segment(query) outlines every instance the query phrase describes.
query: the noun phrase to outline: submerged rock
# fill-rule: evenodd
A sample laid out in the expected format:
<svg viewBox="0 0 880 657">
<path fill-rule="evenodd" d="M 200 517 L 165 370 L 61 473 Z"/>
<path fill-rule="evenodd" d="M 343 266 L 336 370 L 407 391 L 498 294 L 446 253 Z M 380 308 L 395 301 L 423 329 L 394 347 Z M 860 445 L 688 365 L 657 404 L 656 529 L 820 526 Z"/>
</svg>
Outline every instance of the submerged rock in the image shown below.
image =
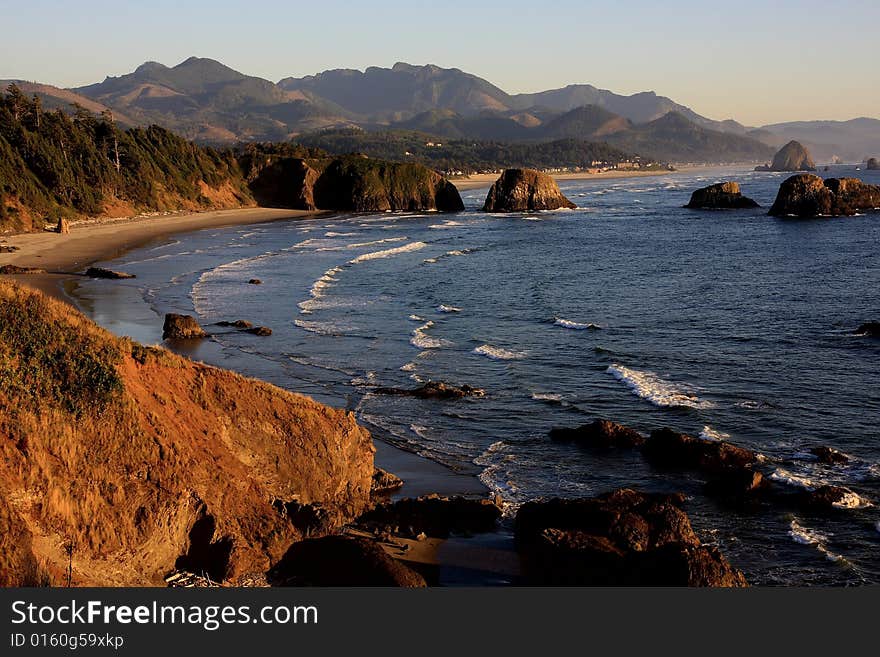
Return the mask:
<svg viewBox="0 0 880 657">
<path fill-rule="evenodd" d="M 639 447 L 645 443 L 645 438 L 639 433 L 632 429 L 608 420 L 599 419 L 576 428 L 553 428 L 549 434 L 551 439 L 559 441 L 571 441 L 587 447 L 600 448 L 610 448 L 619 447 L 628 448 Z"/>
<path fill-rule="evenodd" d="M 253 327 L 253 325 L 251 322 L 244 320 L 237 320 L 233 321 L 221 321 L 216 323 L 216 326 L 227 327 L 231 327 L 241 329 L 247 329 Z"/>
<path fill-rule="evenodd" d="M 377 543 L 366 539 L 342 536 L 328 536 L 320 538 L 295 542 L 267 574 L 268 582 L 275 586 L 357 586 L 380 587 L 423 587 L 428 586 L 422 576 L 404 564 L 388 555 Z"/>
<path fill-rule="evenodd" d="M 541 585 L 725 586 L 747 586 L 744 574 L 731 566 L 717 549 L 703 546 L 693 530 L 687 515 L 681 508 L 683 495 L 644 494 L 630 489 L 620 489 L 594 498 L 562 499 L 525 503 L 518 511 L 515 523 L 516 541 L 523 558 L 523 570 L 527 583 Z"/>
<path fill-rule="evenodd" d="M 848 216 L 880 208 L 880 186 L 870 185 L 853 178 L 831 178 L 823 180 L 819 175 L 801 174 L 789 178 L 781 184 L 777 197 L 769 212 L 770 215 L 782 217 L 787 216 L 807 217 L 828 216 Z"/>
<path fill-rule="evenodd" d="M 96 267 L 91 267 L 85 272 L 85 276 L 93 278 L 106 279 L 131 279 L 136 278 L 136 275 L 124 272 L 116 271 L 108 269 Z"/>
<path fill-rule="evenodd" d="M 254 285 L 261 285 L 262 283 L 263 282 L 259 279 L 250 279 L 248 282 L 249 284 Z"/>
<path fill-rule="evenodd" d="M 817 446 L 810 449 L 810 453 L 817 457 L 818 461 L 825 464 L 832 465 L 846 464 L 850 460 L 847 455 L 835 449 L 825 446 Z"/>
<path fill-rule="evenodd" d="M 262 337 L 267 337 L 272 335 L 272 329 L 262 326 L 257 327 L 247 328 L 244 332 L 251 334 Z"/>
<path fill-rule="evenodd" d="M 482 397 L 486 394 L 484 390 L 467 385 L 455 386 L 441 382 L 434 382 L 432 381 L 413 389 L 404 389 L 389 387 L 380 387 L 375 390 L 378 394 L 404 396 L 409 396 L 421 399 L 435 399 L 442 400 L 457 399 L 470 396 Z"/>
<path fill-rule="evenodd" d="M 742 195 L 739 184 L 735 182 L 724 182 L 711 185 L 694 191 L 689 202 L 685 207 L 691 209 L 738 209 L 759 207 L 758 203 L 752 199 Z"/>
<path fill-rule="evenodd" d="M 477 499 L 461 497 L 443 497 L 433 494 L 424 497 L 403 499 L 393 503 L 380 504 L 360 517 L 358 522 L 363 525 L 380 527 L 391 526 L 403 529 L 414 536 L 421 532 L 429 536 L 445 538 L 452 533 L 482 533 L 494 531 L 503 511 L 495 502 L 485 499 Z"/>
<path fill-rule="evenodd" d="M 859 326 L 856 332 L 857 334 L 872 337 L 880 337 L 880 322 L 868 322 Z"/>
<path fill-rule="evenodd" d="M 204 330 L 192 316 L 170 313 L 165 315 L 163 330 L 163 339 L 189 339 L 204 338 L 208 335 Z"/>
<path fill-rule="evenodd" d="M 509 169 L 504 171 L 489 191 L 483 210 L 487 212 L 530 212 L 544 210 L 554 210 L 564 208 L 572 209 L 577 206 L 563 195 L 554 179 L 548 175 L 532 169 Z"/>
</svg>

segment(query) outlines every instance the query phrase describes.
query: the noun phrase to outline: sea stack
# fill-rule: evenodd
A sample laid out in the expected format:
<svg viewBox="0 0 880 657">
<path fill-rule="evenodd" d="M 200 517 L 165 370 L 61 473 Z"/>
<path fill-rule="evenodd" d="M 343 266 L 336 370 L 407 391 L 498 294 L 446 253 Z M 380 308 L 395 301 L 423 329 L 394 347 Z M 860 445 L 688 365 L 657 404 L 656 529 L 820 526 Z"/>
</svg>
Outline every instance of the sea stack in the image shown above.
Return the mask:
<svg viewBox="0 0 880 657">
<path fill-rule="evenodd" d="M 823 180 L 820 176 L 809 174 L 799 174 L 786 179 L 780 187 L 777 197 L 769 212 L 773 216 L 817 217 L 822 216 L 850 216 L 855 214 L 880 208 L 880 186 L 866 184 L 860 180 L 852 178 L 831 178 Z"/>
<path fill-rule="evenodd" d="M 194 339 L 207 337 L 207 334 L 193 316 L 170 313 L 165 315 L 163 330 L 163 339 Z"/>
<path fill-rule="evenodd" d="M 769 167 L 757 167 L 756 170 L 765 170 L 777 172 L 814 171 L 816 170 L 815 164 L 808 150 L 799 142 L 792 140 L 776 153 Z"/>
<path fill-rule="evenodd" d="M 734 182 L 724 182 L 708 186 L 694 191 L 688 204 L 683 207 L 691 209 L 731 209 L 754 208 L 760 206 L 753 199 L 743 196 L 738 183 Z"/>
<path fill-rule="evenodd" d="M 551 176 L 532 169 L 509 169 L 504 171 L 489 191 L 483 210 L 487 212 L 530 212 L 543 210 L 572 209 L 577 206 L 564 196 Z"/>
<path fill-rule="evenodd" d="M 866 170 L 880 170 L 880 160 L 874 157 L 872 157 L 867 160 L 866 165 Z"/>
</svg>

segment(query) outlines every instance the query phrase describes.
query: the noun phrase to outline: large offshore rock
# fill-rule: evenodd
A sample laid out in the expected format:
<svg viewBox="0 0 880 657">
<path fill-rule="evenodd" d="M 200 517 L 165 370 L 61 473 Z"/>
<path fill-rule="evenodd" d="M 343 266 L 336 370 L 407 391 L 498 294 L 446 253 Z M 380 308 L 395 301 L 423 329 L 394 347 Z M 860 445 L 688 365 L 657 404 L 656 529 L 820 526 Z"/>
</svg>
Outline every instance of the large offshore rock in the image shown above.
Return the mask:
<svg viewBox="0 0 880 657">
<path fill-rule="evenodd" d="M 494 184 L 490 190 L 483 208 L 485 212 L 528 212 L 566 208 L 571 209 L 577 206 L 563 195 L 554 179 L 548 175 L 532 169 L 508 169 L 503 172 L 501 176 Z"/>
</svg>

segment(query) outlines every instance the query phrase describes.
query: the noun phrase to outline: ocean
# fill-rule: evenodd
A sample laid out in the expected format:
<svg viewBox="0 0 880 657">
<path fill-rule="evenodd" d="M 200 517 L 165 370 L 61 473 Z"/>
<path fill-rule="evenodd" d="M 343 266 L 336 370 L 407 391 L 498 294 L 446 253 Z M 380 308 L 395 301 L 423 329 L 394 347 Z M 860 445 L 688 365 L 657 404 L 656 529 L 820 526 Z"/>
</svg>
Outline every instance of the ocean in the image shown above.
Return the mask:
<svg viewBox="0 0 880 657">
<path fill-rule="evenodd" d="M 855 334 L 859 323 L 880 319 L 880 216 L 803 220 L 770 218 L 765 214 L 786 174 L 756 173 L 741 167 L 626 179 L 565 181 L 559 185 L 578 210 L 507 215 L 480 212 L 487 189 L 466 191 L 464 214 L 394 213 L 339 216 L 199 231 L 143 247 L 103 265 L 137 274 L 131 281 L 83 281 L 74 292 L 86 314 L 114 332 L 148 343 L 161 342 L 162 316 L 168 312 L 194 313 L 205 327 L 219 321 L 244 319 L 274 330 L 268 339 L 214 326 L 212 339 L 187 350 L 190 355 L 354 411 L 376 437 L 478 478 L 513 509 L 536 497 L 594 495 L 620 486 L 687 493 L 687 510 L 703 542 L 717 545 L 754 585 L 880 585 L 880 341 Z M 552 426 L 577 426 L 601 416 L 646 432 L 664 427 L 747 446 L 765 457 L 760 468 L 782 486 L 846 485 L 860 496 L 855 506 L 827 515 L 784 508 L 736 509 L 704 497 L 698 474 L 654 470 L 634 451 L 593 452 L 547 438 Z M 722 180 L 736 180 L 764 209 L 720 212 L 683 210 L 692 190 Z M 430 380 L 484 388 L 486 396 L 443 402 L 377 394 L 377 386 L 409 388 Z M 807 451 L 817 445 L 829 445 L 852 457 L 846 466 L 822 466 Z M 822 175 L 855 176 L 880 185 L 880 173 L 839 166 Z"/>
</svg>

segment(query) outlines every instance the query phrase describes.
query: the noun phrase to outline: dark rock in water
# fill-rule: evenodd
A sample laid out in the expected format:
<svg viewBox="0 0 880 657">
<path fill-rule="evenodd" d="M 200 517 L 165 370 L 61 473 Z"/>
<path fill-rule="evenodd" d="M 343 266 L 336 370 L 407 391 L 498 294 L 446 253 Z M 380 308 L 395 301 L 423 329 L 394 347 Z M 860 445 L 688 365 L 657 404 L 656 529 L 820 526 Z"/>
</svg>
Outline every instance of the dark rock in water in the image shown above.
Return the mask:
<svg viewBox="0 0 880 657">
<path fill-rule="evenodd" d="M 413 389 L 405 389 L 385 387 L 376 388 L 375 392 L 379 394 L 403 396 L 409 396 L 421 399 L 435 399 L 442 400 L 457 399 L 470 396 L 474 396 L 481 397 L 485 395 L 485 391 L 468 385 L 454 386 L 441 382 L 430 382 Z"/>
<path fill-rule="evenodd" d="M 32 274 L 45 274 L 46 270 L 40 268 L 30 267 L 22 267 L 14 265 L 2 265 L 0 268 L 0 275 L 9 275 Z"/>
<path fill-rule="evenodd" d="M 699 438 L 676 432 L 667 428 L 653 431 L 642 448 L 643 455 L 653 464 L 676 469 L 691 469 L 719 473 L 729 468 L 743 469 L 750 466 L 758 461 L 758 455 L 753 451 L 724 442 Z"/>
<path fill-rule="evenodd" d="M 872 337 L 880 337 L 880 322 L 868 322 L 859 326 L 856 332 L 857 334 Z"/>
<path fill-rule="evenodd" d="M 136 278 L 136 275 L 97 267 L 91 267 L 85 272 L 85 276 L 93 278 L 106 279 L 131 279 Z"/>
<path fill-rule="evenodd" d="M 374 509 L 363 514 L 358 520 L 359 524 L 370 526 L 395 526 L 408 529 L 413 536 L 423 532 L 429 536 L 445 538 L 452 533 L 482 533 L 494 531 L 502 513 L 501 508 L 491 500 L 459 497 L 443 497 L 433 494 L 424 497 L 403 499 L 396 502 L 377 505 Z"/>
<path fill-rule="evenodd" d="M 576 428 L 552 428 L 549 434 L 551 439 L 559 441 L 573 441 L 583 446 L 597 448 L 612 448 L 617 447 L 628 448 L 639 447 L 645 443 L 645 438 L 635 430 L 608 420 L 600 419 Z"/>
<path fill-rule="evenodd" d="M 376 543 L 367 539 L 342 536 L 328 536 L 320 538 L 295 542 L 267 574 L 267 580 L 274 586 L 342 586 L 386 587 L 425 587 L 426 583 L 423 577 L 407 566 L 391 557 Z"/>
<path fill-rule="evenodd" d="M 849 457 L 841 452 L 832 448 L 825 446 L 817 446 L 810 449 L 810 453 L 816 456 L 819 462 L 830 465 L 834 465 L 845 464 L 849 462 Z"/>
<path fill-rule="evenodd" d="M 226 327 L 230 327 L 242 329 L 247 329 L 253 327 L 252 323 L 245 320 L 237 320 L 235 321 L 221 321 L 216 323 L 216 326 Z"/>
<path fill-rule="evenodd" d="M 554 179 L 548 175 L 532 169 L 509 169 L 504 171 L 489 191 L 483 210 L 487 212 L 530 212 L 544 210 L 554 210 L 564 208 L 572 209 L 577 206 L 563 195 Z"/>
<path fill-rule="evenodd" d="M 787 216 L 807 217 L 828 216 L 849 216 L 860 212 L 869 211 L 880 208 L 880 186 L 866 184 L 860 180 L 852 178 L 831 178 L 823 180 L 819 175 L 801 174 L 789 178 L 781 184 L 777 197 L 769 212 L 770 215 L 782 217 Z"/>
<path fill-rule="evenodd" d="M 518 511 L 515 523 L 516 540 L 523 559 L 523 570 L 527 583 L 541 585 L 579 585 L 722 586 L 747 586 L 745 579 L 716 549 L 703 546 L 693 530 L 687 515 L 681 508 L 683 495 L 644 494 L 630 489 L 620 489 L 594 498 L 552 500 L 526 503 Z"/>
<path fill-rule="evenodd" d="M 272 331 L 269 327 L 260 326 L 246 329 L 245 332 L 251 334 L 262 337 L 267 337 L 272 335 Z"/>
<path fill-rule="evenodd" d="M 399 489 L 403 487 L 404 481 L 395 475 L 375 466 L 371 484 L 371 493 L 382 495 Z"/>
<path fill-rule="evenodd" d="M 249 284 L 254 285 L 261 285 L 262 283 L 263 282 L 259 279 L 250 279 L 248 282 Z"/>
<path fill-rule="evenodd" d="M 742 195 L 739 184 L 735 182 L 722 182 L 694 191 L 689 202 L 685 207 L 691 209 L 738 209 L 759 207 L 758 203 L 752 199 Z"/>
<path fill-rule="evenodd" d="M 781 148 L 776 154 L 768 170 L 778 172 L 793 171 L 816 171 L 815 164 L 806 148 L 798 142 L 793 140 Z"/>
<path fill-rule="evenodd" d="M 876 158 L 872 157 L 867 160 L 866 165 L 866 170 L 880 170 L 880 161 Z"/>
<path fill-rule="evenodd" d="M 799 500 L 802 505 L 814 511 L 828 511 L 836 509 L 842 509 L 850 507 L 859 499 L 857 495 L 850 490 L 840 486 L 824 485 L 812 490 L 803 491 L 799 495 Z"/>
<path fill-rule="evenodd" d="M 163 330 L 163 339 L 187 339 L 204 338 L 208 335 L 204 330 L 192 316 L 169 313 L 165 315 Z"/>
<path fill-rule="evenodd" d="M 707 495 L 718 497 L 737 502 L 753 501 L 762 496 L 770 488 L 770 484 L 761 473 L 748 468 L 732 467 L 713 474 L 711 478 L 707 481 L 704 488 Z"/>
</svg>

